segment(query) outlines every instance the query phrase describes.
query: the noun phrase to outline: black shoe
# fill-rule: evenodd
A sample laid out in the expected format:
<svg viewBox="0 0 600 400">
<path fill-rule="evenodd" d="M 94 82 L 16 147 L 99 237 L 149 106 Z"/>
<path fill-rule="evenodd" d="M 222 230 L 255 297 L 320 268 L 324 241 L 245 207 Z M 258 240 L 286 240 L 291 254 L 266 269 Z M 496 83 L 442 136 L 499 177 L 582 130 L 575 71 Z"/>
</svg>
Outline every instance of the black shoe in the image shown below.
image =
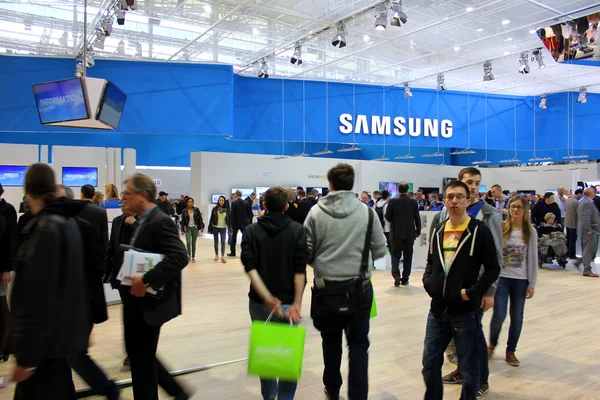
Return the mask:
<svg viewBox="0 0 600 400">
<path fill-rule="evenodd" d="M 111 387 L 110 391 L 106 396 L 107 400 L 119 400 L 120 398 L 120 390 L 119 388 L 114 381 L 110 381 L 109 383 Z"/>
<path fill-rule="evenodd" d="M 183 392 L 179 395 L 174 397 L 175 400 L 186 400 L 190 399 L 190 395 L 184 392 Z"/>
<path fill-rule="evenodd" d="M 339 400 L 339 393 L 335 394 L 334 395 L 333 391 L 328 391 L 327 387 L 326 389 L 325 387 L 324 392 L 326 396 L 327 400 Z"/>
<path fill-rule="evenodd" d="M 234 253 L 230 253 L 226 255 L 229 257 L 236 257 L 236 254 Z"/>
<path fill-rule="evenodd" d="M 405 286 L 408 285 L 409 282 L 408 279 L 406 280 L 401 280 L 401 285 Z"/>
<path fill-rule="evenodd" d="M 399 278 L 395 278 L 394 282 L 394 286 L 397 287 L 399 287 L 401 283 L 401 279 Z"/>
</svg>

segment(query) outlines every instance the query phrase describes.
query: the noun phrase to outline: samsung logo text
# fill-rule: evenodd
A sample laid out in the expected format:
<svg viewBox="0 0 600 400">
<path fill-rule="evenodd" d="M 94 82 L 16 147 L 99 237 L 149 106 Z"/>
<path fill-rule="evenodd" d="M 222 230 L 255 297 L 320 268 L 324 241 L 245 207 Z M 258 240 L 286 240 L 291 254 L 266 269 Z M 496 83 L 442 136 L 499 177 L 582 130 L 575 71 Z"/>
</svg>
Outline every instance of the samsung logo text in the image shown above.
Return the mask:
<svg viewBox="0 0 600 400">
<path fill-rule="evenodd" d="M 389 116 L 371 116 L 369 121 L 367 115 L 357 115 L 356 121 L 353 121 L 353 115 L 345 113 L 340 115 L 339 120 L 340 125 L 339 129 L 342 134 L 348 134 L 353 133 L 357 134 L 388 135 L 393 134 L 400 137 L 404 136 L 408 133 L 412 137 L 416 137 L 420 136 L 437 138 L 439 136 L 447 139 L 452 137 L 453 133 L 453 125 L 451 120 L 446 119 L 439 121 L 437 119 L 421 118 L 406 118 L 399 116 L 393 118 Z"/>
</svg>

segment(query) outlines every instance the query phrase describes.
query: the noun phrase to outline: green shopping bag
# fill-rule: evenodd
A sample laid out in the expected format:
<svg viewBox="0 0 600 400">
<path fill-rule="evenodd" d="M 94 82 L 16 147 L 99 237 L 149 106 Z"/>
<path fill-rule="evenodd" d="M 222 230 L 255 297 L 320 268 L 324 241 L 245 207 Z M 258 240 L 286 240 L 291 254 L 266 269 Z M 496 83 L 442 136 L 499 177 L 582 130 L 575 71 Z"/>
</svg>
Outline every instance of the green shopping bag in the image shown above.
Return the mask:
<svg viewBox="0 0 600 400">
<path fill-rule="evenodd" d="M 373 291 L 373 298 L 371 311 L 370 315 L 370 319 L 377 317 L 378 313 L 377 309 L 377 305 L 375 297 L 374 290 Z"/>
<path fill-rule="evenodd" d="M 258 321 L 252 322 L 249 351 L 248 374 L 270 379 L 279 379 L 287 381 L 297 381 L 301 378 L 306 329 L 302 327 L 295 327 L 291 324 L 269 322 L 273 314 L 265 322 Z"/>
</svg>

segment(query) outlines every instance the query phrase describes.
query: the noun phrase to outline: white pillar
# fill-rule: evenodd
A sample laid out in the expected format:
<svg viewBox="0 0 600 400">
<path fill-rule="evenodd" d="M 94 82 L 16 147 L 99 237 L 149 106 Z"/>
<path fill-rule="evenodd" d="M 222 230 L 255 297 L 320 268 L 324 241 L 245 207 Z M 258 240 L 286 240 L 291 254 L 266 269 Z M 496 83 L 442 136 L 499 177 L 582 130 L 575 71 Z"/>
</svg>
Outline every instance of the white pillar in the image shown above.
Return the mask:
<svg viewBox="0 0 600 400">
<path fill-rule="evenodd" d="M 123 168 L 121 183 L 128 177 L 134 175 L 136 172 L 136 150 L 127 148 L 123 150 L 123 160 L 124 170 Z"/>
<path fill-rule="evenodd" d="M 39 162 L 44 163 L 48 163 L 49 159 L 48 157 L 49 151 L 48 145 L 41 145 L 40 148 L 39 158 Z"/>
</svg>

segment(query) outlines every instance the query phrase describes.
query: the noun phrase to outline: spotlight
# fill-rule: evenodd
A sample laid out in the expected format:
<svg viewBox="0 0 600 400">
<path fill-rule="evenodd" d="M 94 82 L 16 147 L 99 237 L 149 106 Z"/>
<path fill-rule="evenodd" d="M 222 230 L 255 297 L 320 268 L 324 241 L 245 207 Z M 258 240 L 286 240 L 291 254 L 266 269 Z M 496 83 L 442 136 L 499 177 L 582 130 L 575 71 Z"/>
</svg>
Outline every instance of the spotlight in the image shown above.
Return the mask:
<svg viewBox="0 0 600 400">
<path fill-rule="evenodd" d="M 108 37 L 109 36 L 110 36 L 113 30 L 112 23 L 113 25 L 113 23 L 112 19 L 107 17 L 102 22 L 99 28 L 103 35 Z"/>
<path fill-rule="evenodd" d="M 346 46 L 346 37 L 347 33 L 344 22 L 340 21 L 337 28 L 337 33 L 332 42 L 332 46 L 342 48 Z"/>
<path fill-rule="evenodd" d="M 266 61 L 267 60 L 261 59 L 263 60 L 260 60 L 258 77 L 266 79 L 269 78 L 268 65 Z"/>
<path fill-rule="evenodd" d="M 381 4 L 376 7 L 376 11 L 375 15 L 376 19 L 375 24 L 375 29 L 379 31 L 385 31 L 387 27 L 387 8 L 385 4 Z"/>
<path fill-rule="evenodd" d="M 124 10 L 120 9 L 119 8 L 116 12 L 116 17 L 118 25 L 122 25 L 121 26 L 125 24 L 125 16 L 126 12 Z"/>
<path fill-rule="evenodd" d="M 393 17 L 392 17 L 390 25 L 400 27 L 401 25 L 400 21 L 404 24 L 408 23 L 407 22 L 407 16 L 402 10 L 402 0 L 391 0 L 391 8 L 393 12 Z"/>
<path fill-rule="evenodd" d="M 483 80 L 486 81 L 492 81 L 495 79 L 493 74 L 492 71 L 492 64 L 490 60 L 489 60 L 485 62 L 483 66 L 484 68 L 484 75 Z"/>
<path fill-rule="evenodd" d="M 117 47 L 116 52 L 116 54 L 121 55 L 125 55 L 125 45 L 123 40 L 120 40 Z"/>
<path fill-rule="evenodd" d="M 68 32 L 66 31 L 64 31 L 60 39 L 59 38 L 59 43 L 60 45 L 65 47 L 68 46 Z"/>
<path fill-rule="evenodd" d="M 520 61 L 519 73 L 523 74 L 527 74 L 531 71 L 530 70 L 528 63 L 528 56 L 527 52 L 522 52 L 520 56 Z"/>
<path fill-rule="evenodd" d="M 577 99 L 577 102 L 583 104 L 587 103 L 587 90 L 585 87 L 581 87 L 579 91 L 579 95 Z"/>
<path fill-rule="evenodd" d="M 293 56 L 292 55 L 290 62 L 293 64 L 300 65 L 303 63 L 301 55 L 302 50 L 301 47 L 302 47 L 301 43 L 296 43 Z"/>
<path fill-rule="evenodd" d="M 86 67 L 90 68 L 94 66 L 95 64 L 93 49 L 91 47 L 87 49 L 87 51 L 85 61 Z M 83 58 L 82 56 L 82 60 L 83 62 Z"/>
<path fill-rule="evenodd" d="M 447 88 L 444 82 L 445 82 L 445 79 L 444 74 L 441 73 L 437 75 L 437 89 L 438 91 L 442 91 L 447 90 Z"/>
<path fill-rule="evenodd" d="M 92 45 L 94 47 L 100 50 L 104 50 L 105 37 L 101 30 L 98 30 L 97 33 L 96 38 Z"/>
<path fill-rule="evenodd" d="M 408 82 L 405 82 L 404 85 L 404 98 L 411 98 L 413 95 L 409 86 Z"/>
<path fill-rule="evenodd" d="M 543 94 L 545 95 L 542 95 L 540 100 L 539 107 L 541 109 L 547 109 L 547 95 Z"/>
<path fill-rule="evenodd" d="M 122 10 L 131 11 L 136 10 L 138 9 L 137 5 L 136 0 L 121 0 L 121 8 Z"/>
<path fill-rule="evenodd" d="M 536 62 L 537 61 L 539 68 L 541 69 L 545 67 L 545 65 L 543 61 L 543 58 L 541 49 L 538 49 L 533 51 L 533 53 L 532 62 L 534 58 Z"/>
</svg>

